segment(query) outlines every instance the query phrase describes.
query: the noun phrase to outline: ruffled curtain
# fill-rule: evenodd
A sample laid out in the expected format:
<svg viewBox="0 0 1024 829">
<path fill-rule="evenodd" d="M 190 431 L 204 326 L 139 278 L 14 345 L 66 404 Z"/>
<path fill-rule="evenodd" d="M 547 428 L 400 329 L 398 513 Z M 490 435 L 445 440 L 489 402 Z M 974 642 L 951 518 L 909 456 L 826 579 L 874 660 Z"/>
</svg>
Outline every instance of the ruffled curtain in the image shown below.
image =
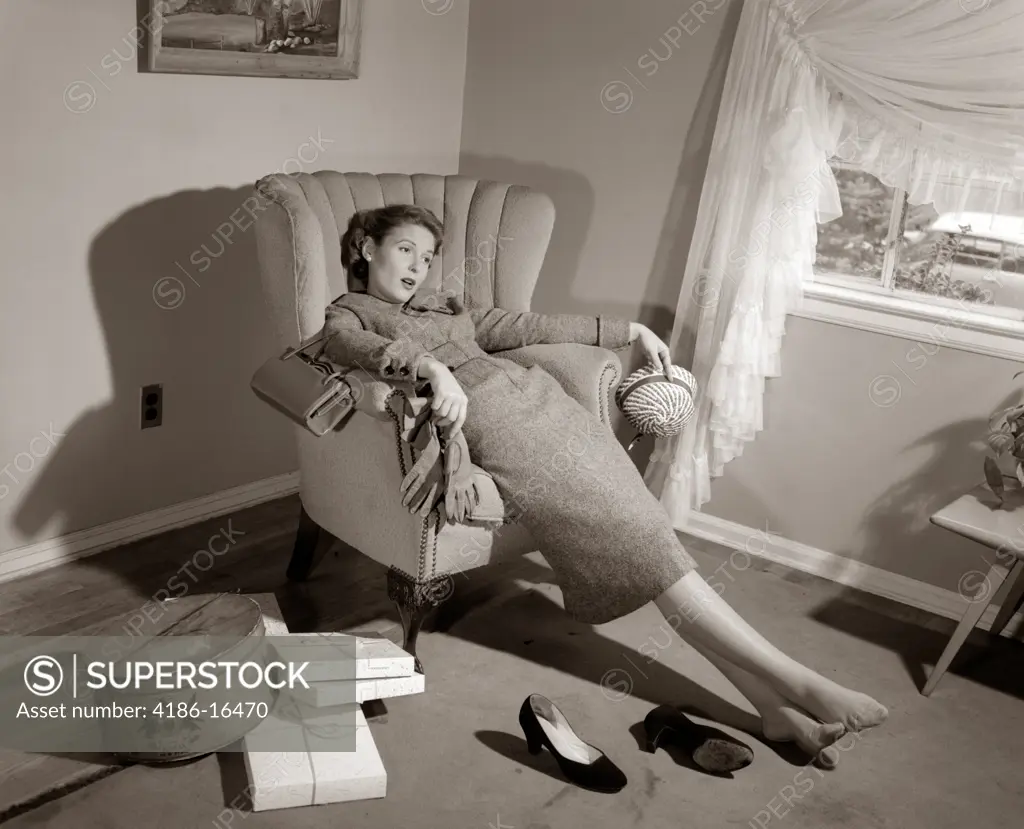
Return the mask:
<svg viewBox="0 0 1024 829">
<path fill-rule="evenodd" d="M 838 188 L 828 160 L 837 157 L 871 173 L 885 184 L 905 189 L 912 204 L 933 204 L 938 212 L 1004 212 L 1024 208 L 1024 0 L 746 0 L 736 36 L 670 343 L 676 361 L 690 365 L 701 390 L 695 417 L 679 437 L 658 440 L 647 474 L 647 484 L 658 495 L 678 529 L 710 498 L 710 483 L 763 427 L 764 378 L 779 376 L 786 316 L 800 306 L 803 284 L 812 280 L 818 224 L 841 216 Z M 693 354 L 680 353 L 682 342 L 693 343 Z"/>
</svg>

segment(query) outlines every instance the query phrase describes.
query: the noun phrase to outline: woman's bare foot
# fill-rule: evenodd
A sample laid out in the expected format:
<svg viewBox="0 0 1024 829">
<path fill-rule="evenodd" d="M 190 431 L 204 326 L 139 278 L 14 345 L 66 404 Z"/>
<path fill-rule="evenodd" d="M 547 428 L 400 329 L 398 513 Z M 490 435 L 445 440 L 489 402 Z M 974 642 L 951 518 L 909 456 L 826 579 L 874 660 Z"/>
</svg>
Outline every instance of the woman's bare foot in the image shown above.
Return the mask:
<svg viewBox="0 0 1024 829">
<path fill-rule="evenodd" d="M 847 730 L 841 722 L 823 724 L 785 698 L 766 681 L 745 671 L 697 641 L 691 646 L 701 654 L 727 678 L 751 703 L 761 719 L 761 734 L 769 741 L 794 742 L 821 766 L 830 769 L 835 767 L 838 761 L 838 752 L 826 750 L 846 734 Z"/>
<path fill-rule="evenodd" d="M 774 742 L 793 742 L 825 768 L 835 768 L 838 761 L 838 753 L 825 751 L 846 734 L 846 728 L 840 723 L 823 724 L 813 719 L 807 714 L 794 707 L 785 704 L 777 708 L 760 711 L 763 737 Z"/>
<path fill-rule="evenodd" d="M 888 716 L 888 710 L 870 696 L 844 688 L 784 654 L 741 617 L 694 571 L 690 571 L 655 599 L 655 604 L 679 635 L 710 659 L 710 654 L 769 685 L 777 694 L 821 723 L 840 723 L 849 731 L 861 731 L 881 724 Z M 754 702 L 744 689 L 740 691 Z M 770 710 L 756 704 L 759 710 Z"/>
<path fill-rule="evenodd" d="M 808 677 L 803 691 L 796 700 L 783 693 L 795 704 L 823 723 L 840 723 L 849 731 L 857 732 L 880 725 L 888 718 L 888 709 L 866 694 L 847 689 L 807 668 Z"/>
</svg>

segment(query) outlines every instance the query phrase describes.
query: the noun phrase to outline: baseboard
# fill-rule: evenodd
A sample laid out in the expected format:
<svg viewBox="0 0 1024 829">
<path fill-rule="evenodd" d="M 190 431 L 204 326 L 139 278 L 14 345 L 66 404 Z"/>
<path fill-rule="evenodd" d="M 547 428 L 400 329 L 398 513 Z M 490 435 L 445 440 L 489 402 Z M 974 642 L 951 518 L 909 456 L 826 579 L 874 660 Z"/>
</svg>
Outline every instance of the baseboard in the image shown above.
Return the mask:
<svg viewBox="0 0 1024 829">
<path fill-rule="evenodd" d="M 692 512 L 682 532 L 779 563 L 790 568 L 811 574 L 947 618 L 960 620 L 966 608 L 966 601 L 959 593 L 842 557 L 808 545 L 765 533 L 716 516 Z M 1013 638 L 1024 629 L 1024 613 L 1016 613 L 1001 634 Z M 977 626 L 989 631 L 998 611 L 998 605 L 989 605 Z"/>
<path fill-rule="evenodd" d="M 299 472 L 292 472 L 204 496 L 174 505 L 10 550 L 0 554 L 0 583 L 5 581 L 92 555 L 121 545 L 236 511 L 297 492 L 299 488 Z"/>
</svg>

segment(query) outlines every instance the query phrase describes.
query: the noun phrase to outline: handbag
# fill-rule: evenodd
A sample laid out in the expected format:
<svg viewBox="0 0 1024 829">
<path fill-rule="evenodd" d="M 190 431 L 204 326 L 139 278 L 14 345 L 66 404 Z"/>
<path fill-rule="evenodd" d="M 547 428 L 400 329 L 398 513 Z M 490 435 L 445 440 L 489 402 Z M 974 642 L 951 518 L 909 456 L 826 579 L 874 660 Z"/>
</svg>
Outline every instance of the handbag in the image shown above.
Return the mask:
<svg viewBox="0 0 1024 829">
<path fill-rule="evenodd" d="M 638 431 L 626 449 L 630 451 L 639 438 L 645 435 L 653 435 L 657 437 L 673 437 L 680 433 L 693 416 L 697 391 L 695 378 L 690 372 L 680 366 L 672 365 L 670 378 L 665 375 L 661 367 L 653 363 L 648 364 L 633 372 L 617 389 L 614 396 L 615 402 L 630 424 Z"/>
<path fill-rule="evenodd" d="M 336 365 L 321 356 L 326 345 L 313 356 L 307 353 L 308 349 L 331 336 L 320 335 L 294 348 L 289 348 L 281 355 L 269 359 L 254 373 L 250 385 L 256 395 L 282 414 L 319 437 L 334 429 L 353 410 L 355 399 L 352 389 Z"/>
</svg>

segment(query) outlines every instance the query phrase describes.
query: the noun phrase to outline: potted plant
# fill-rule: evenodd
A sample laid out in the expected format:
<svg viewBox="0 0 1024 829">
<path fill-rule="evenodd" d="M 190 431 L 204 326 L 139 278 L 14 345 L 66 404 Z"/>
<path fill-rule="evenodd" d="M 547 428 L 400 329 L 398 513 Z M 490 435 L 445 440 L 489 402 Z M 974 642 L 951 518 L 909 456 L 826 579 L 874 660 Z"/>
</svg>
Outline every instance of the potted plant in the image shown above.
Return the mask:
<svg viewBox="0 0 1024 829">
<path fill-rule="evenodd" d="M 989 451 L 984 460 L 984 468 L 986 480 L 991 489 L 1003 501 L 1006 478 L 1015 478 L 1024 488 L 1024 403 L 1019 403 L 994 413 L 989 420 L 989 430 L 985 442 Z M 1014 375 L 1014 379 L 1024 373 L 1022 370 Z"/>
</svg>

